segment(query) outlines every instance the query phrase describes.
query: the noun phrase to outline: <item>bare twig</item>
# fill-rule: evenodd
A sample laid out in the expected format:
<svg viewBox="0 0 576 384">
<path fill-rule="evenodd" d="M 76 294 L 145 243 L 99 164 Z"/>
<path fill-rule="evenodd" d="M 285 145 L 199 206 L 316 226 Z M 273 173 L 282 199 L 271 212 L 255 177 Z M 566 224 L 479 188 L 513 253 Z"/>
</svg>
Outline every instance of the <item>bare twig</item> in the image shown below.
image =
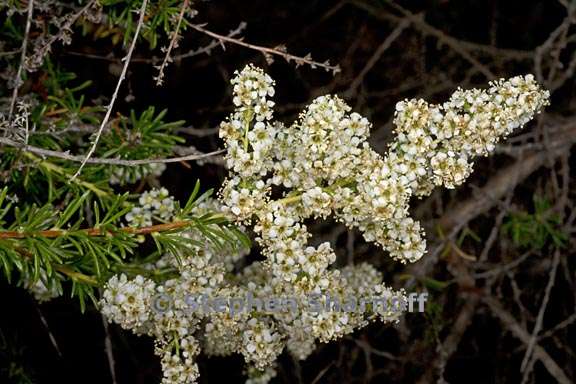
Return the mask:
<svg viewBox="0 0 576 384">
<path fill-rule="evenodd" d="M 218 40 L 212 40 L 209 44 L 174 56 L 172 60 L 181 60 L 197 56 L 203 54 L 210 54 L 212 50 L 222 45 Z M 72 51 L 66 51 L 64 54 L 89 58 L 92 59 L 114 62 L 121 61 L 112 55 L 103 55 Z M 148 63 L 157 64 L 160 60 L 158 57 L 155 56 L 151 57 L 135 57 L 131 59 L 132 63 Z M 232 37 L 239 35 L 247 27 L 247 23 L 243 22 L 235 29 L 230 31 L 227 36 Z"/>
<path fill-rule="evenodd" d="M 33 14 L 34 0 L 28 0 L 28 7 L 26 23 L 24 35 L 21 48 L 21 54 L 19 66 L 15 78 L 15 82 L 9 109 L 8 120 L 11 121 L 15 106 L 18 95 L 18 91 L 20 86 L 22 73 L 26 57 L 27 46 L 32 19 Z M 9 131 L 5 131 L 5 135 L 7 135 Z"/>
<path fill-rule="evenodd" d="M 173 48 L 177 45 L 177 41 L 179 37 L 179 30 L 186 10 L 189 4 L 189 0 L 185 0 L 182 4 L 180 12 L 177 21 L 176 29 L 172 32 L 173 34 L 163 60 L 161 64 L 158 68 L 158 74 L 155 78 L 157 87 L 163 84 L 164 72 L 166 65 L 173 60 L 170 56 Z"/>
<path fill-rule="evenodd" d="M 495 220 L 494 225 L 487 240 L 479 258 L 480 262 L 487 260 L 490 251 L 496 240 L 504 218 L 509 211 L 513 193 L 509 192 L 504 202 L 504 207 L 498 214 Z"/>
<path fill-rule="evenodd" d="M 457 44 L 469 51 L 475 51 L 491 56 L 516 60 L 528 60 L 533 59 L 533 54 L 531 51 L 515 49 L 495 47 L 490 45 L 482 44 L 453 37 L 445 32 L 428 25 L 430 27 L 434 28 L 435 31 L 434 36 L 442 42 L 446 43 L 449 42 Z M 380 19 L 397 23 L 401 21 L 402 17 L 397 16 L 387 12 L 383 12 L 379 9 L 371 5 L 367 2 L 359 0 L 346 0 L 356 7 L 363 10 Z"/>
<path fill-rule="evenodd" d="M 112 384 L 117 384 L 116 372 L 115 367 L 115 362 L 111 337 L 108 323 L 106 319 L 102 313 L 101 315 L 102 322 L 105 332 L 105 354 L 106 352 L 109 367 L 112 381 Z"/>
<path fill-rule="evenodd" d="M 210 136 L 218 133 L 219 131 L 219 127 L 209 128 L 200 128 L 188 127 L 185 127 L 181 128 L 177 128 L 176 131 L 180 133 L 185 133 L 189 135 L 200 137 Z"/>
<path fill-rule="evenodd" d="M 511 314 L 504 309 L 496 299 L 490 296 L 486 296 L 481 299 L 492 311 L 492 312 L 512 333 L 515 336 L 527 345 L 530 343 L 531 337 L 529 333 L 519 324 Z M 546 350 L 536 343 L 533 348 L 533 353 L 535 358 L 541 361 L 547 370 L 556 380 L 559 384 L 571 384 L 572 382 L 564 372 L 562 369 L 546 351 Z"/>
<path fill-rule="evenodd" d="M 105 115 L 97 132 L 92 145 L 89 151 L 85 157 L 76 173 L 72 176 L 72 180 L 79 176 L 83 168 L 87 163 L 95 151 L 99 141 L 101 134 L 109 119 L 121 85 L 126 75 L 133 51 L 137 42 L 140 31 L 144 22 L 144 18 L 146 11 L 148 0 L 143 0 L 139 13 L 139 18 L 131 45 L 130 46 L 127 56 L 124 58 L 125 62 L 120 76 Z"/>
<path fill-rule="evenodd" d="M 14 49 L 16 50 L 0 52 L 0 57 L 7 56 L 12 56 L 17 54 L 21 52 L 21 49 Z"/>
<path fill-rule="evenodd" d="M 374 53 L 367 62 L 365 66 L 352 82 L 349 88 L 348 93 L 354 93 L 358 87 L 359 87 L 367 73 L 369 72 L 378 61 L 384 53 L 400 35 L 405 28 L 411 23 L 407 20 L 402 20 L 396 27 L 377 48 Z"/>
<path fill-rule="evenodd" d="M 67 20 L 61 27 L 59 32 L 51 36 L 46 43 L 39 48 L 35 49 L 35 53 L 28 59 L 29 71 L 31 67 L 32 68 L 36 69 L 42 62 L 44 56 L 50 51 L 52 44 L 62 37 L 66 33 L 70 30 L 72 26 L 81 15 L 82 15 L 90 8 L 95 4 L 96 0 L 92 0 L 76 13 L 71 15 Z"/>
<path fill-rule="evenodd" d="M 420 15 L 414 14 L 397 4 L 389 0 L 385 1 L 400 12 L 423 32 L 437 38 L 461 56 L 476 68 L 478 71 L 491 80 L 495 78 L 495 76 L 486 65 L 483 64 L 474 57 L 462 46 L 458 40 L 448 37 L 441 31 L 433 27 L 424 21 L 424 18 Z"/>
<path fill-rule="evenodd" d="M 532 364 L 530 364 L 530 369 L 528 366 L 536 342 L 537 336 L 540 331 L 541 330 L 544 316 L 552 288 L 555 282 L 557 268 L 560 260 L 560 253 L 557 249 L 554 254 L 552 266 L 549 274 L 549 278 L 538 314 L 526 352 L 522 361 L 520 370 L 524 373 L 525 378 L 531 370 Z"/>
<path fill-rule="evenodd" d="M 88 164 L 100 164 L 124 166 L 133 166 L 153 164 L 164 163 L 170 163 L 203 159 L 221 154 L 226 151 L 223 149 L 207 153 L 196 153 L 188 155 L 170 158 L 158 159 L 147 159 L 135 160 L 104 158 L 93 158 L 91 157 L 87 159 L 83 156 L 72 155 L 65 152 L 59 152 L 22 144 L 6 138 L 0 138 L 0 143 L 13 147 L 22 149 L 25 152 L 33 153 L 42 156 L 55 158 Z"/>
<path fill-rule="evenodd" d="M 532 251 L 528 251 L 521 256 L 515 259 L 511 262 L 507 264 L 503 265 L 497 267 L 481 273 L 472 274 L 472 278 L 479 279 L 491 278 L 508 271 L 513 269 L 520 264 L 525 261 L 528 257 L 532 255 Z"/>
<path fill-rule="evenodd" d="M 205 46 L 190 51 L 186 53 L 180 54 L 175 56 L 175 59 L 178 60 L 184 59 L 196 56 L 202 54 L 210 54 L 212 50 L 219 46 L 223 46 L 219 40 L 215 39 L 210 43 Z M 241 22 L 236 29 L 230 31 L 226 36 L 232 38 L 241 34 L 248 24 L 245 22 Z"/>
<path fill-rule="evenodd" d="M 320 371 L 311 383 L 311 384 L 315 384 L 319 383 L 321 379 L 326 373 L 334 364 L 335 363 L 331 362 L 325 368 Z"/>
<path fill-rule="evenodd" d="M 573 313 L 567 318 L 562 321 L 555 326 L 544 332 L 538 337 L 538 340 L 541 340 L 551 336 L 556 332 L 568 326 L 574 322 L 576 321 L 576 313 Z"/>
<path fill-rule="evenodd" d="M 476 59 L 470 52 L 476 50 L 484 51 L 493 55 L 511 56 L 509 57 L 523 60 L 531 57 L 530 52 L 516 51 L 511 51 L 507 50 L 460 40 L 448 35 L 442 31 L 434 27 L 426 22 L 421 15 L 412 13 L 399 5 L 389 0 L 385 0 L 389 5 L 403 14 L 403 16 L 411 21 L 413 26 L 418 29 L 421 33 L 434 37 L 457 53 L 464 59 L 474 66 L 473 67 L 489 79 L 494 79 L 495 76 L 488 67 Z M 401 22 L 402 18 L 380 10 L 371 6 L 364 2 L 360 1 L 351 1 L 354 5 L 370 13 L 376 17 L 395 22 Z"/>
<path fill-rule="evenodd" d="M 327 61 L 323 63 L 314 61 L 309 54 L 303 57 L 293 55 L 286 52 L 281 48 L 270 48 L 247 43 L 239 39 L 227 36 L 221 35 L 205 29 L 203 25 L 194 24 L 190 26 L 196 30 L 213 38 L 219 41 L 222 45 L 226 43 L 230 43 L 245 47 L 263 53 L 266 57 L 270 57 L 272 55 L 283 57 L 288 62 L 293 61 L 297 66 L 306 64 L 314 68 L 318 67 L 323 68 L 334 73 L 340 72 L 339 65 L 333 66 Z"/>
<path fill-rule="evenodd" d="M 555 90 L 561 87 L 567 80 L 571 79 L 576 71 L 576 52 L 573 54 L 569 64 L 568 65 L 567 69 L 560 74 L 557 80 L 550 85 L 550 90 Z"/>
<path fill-rule="evenodd" d="M 47 332 L 49 338 L 52 345 L 56 351 L 59 357 L 62 357 L 62 354 L 56 339 L 50 329 L 48 323 L 41 310 L 39 306 L 36 304 L 35 306 L 40 319 Z"/>
<path fill-rule="evenodd" d="M 454 252 L 447 258 L 448 264 L 448 268 L 457 281 L 465 301 L 455 319 L 450 325 L 448 335 L 442 340 L 438 339 L 437 350 L 438 354 L 433 361 L 429 364 L 429 368 L 417 383 L 421 384 L 432 382 L 434 368 L 437 372 L 439 377 L 438 382 L 444 384 L 444 373 L 449 360 L 456 351 L 466 331 L 472 322 L 479 299 L 478 295 L 469 292 L 475 292 L 476 286 L 476 280 L 470 275 L 469 268 L 469 263 L 463 260 L 457 252 L 458 247 L 454 245 L 452 248 Z"/>
<path fill-rule="evenodd" d="M 548 87 L 552 86 L 552 73 L 555 69 L 553 64 L 549 74 L 548 79 L 545 79 L 542 66 L 545 57 L 554 47 L 556 41 L 563 36 L 565 38 L 569 28 L 573 21 L 572 19 L 574 10 L 570 10 L 569 13 L 559 26 L 555 30 L 551 32 L 547 39 L 539 46 L 534 50 L 534 65 L 536 76 L 539 81 L 545 83 Z M 554 86 L 558 87 L 558 83 Z"/>
<path fill-rule="evenodd" d="M 375 348 L 366 341 L 364 340 L 358 339 L 354 339 L 354 342 L 359 346 L 364 349 L 368 349 L 370 353 L 387 359 L 396 361 L 400 359 L 399 358 L 391 353 L 389 352 L 380 350 Z"/>
</svg>

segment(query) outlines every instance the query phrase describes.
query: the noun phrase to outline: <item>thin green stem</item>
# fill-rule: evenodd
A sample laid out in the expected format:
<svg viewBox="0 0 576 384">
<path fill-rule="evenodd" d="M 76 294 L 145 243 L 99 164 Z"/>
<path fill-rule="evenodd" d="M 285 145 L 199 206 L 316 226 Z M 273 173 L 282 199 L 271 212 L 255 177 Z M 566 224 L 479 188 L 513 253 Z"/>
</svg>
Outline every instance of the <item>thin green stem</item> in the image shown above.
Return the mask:
<svg viewBox="0 0 576 384">
<path fill-rule="evenodd" d="M 94 286 L 100 286 L 97 280 L 93 277 L 73 270 L 64 265 L 57 265 L 53 267 L 58 271 L 64 274 L 69 277 L 73 280 L 85 283 Z"/>
<path fill-rule="evenodd" d="M 350 187 L 355 185 L 355 181 L 352 179 L 341 179 L 336 182 L 328 187 L 322 188 L 324 192 L 328 193 L 330 194 L 334 192 L 336 188 L 341 187 Z M 286 205 L 294 203 L 300 201 L 302 197 L 302 192 L 297 194 L 289 195 L 283 198 L 276 201 L 278 204 Z"/>
<path fill-rule="evenodd" d="M 248 134 L 250 129 L 250 124 L 252 120 L 253 116 L 252 117 L 252 112 L 248 110 L 248 111 L 245 112 L 244 121 L 245 121 L 244 128 L 244 132 L 243 145 L 244 151 L 248 151 L 249 142 L 248 138 Z"/>
<path fill-rule="evenodd" d="M 25 152 L 25 156 L 34 161 L 37 161 L 40 166 L 47 170 L 58 174 L 64 176 L 70 176 L 70 174 L 63 168 L 55 164 L 45 160 L 41 159 L 29 152 Z M 88 182 L 78 179 L 74 179 L 73 182 L 93 192 L 98 196 L 105 197 L 109 196 L 109 193 L 99 188 L 92 183 Z"/>
<path fill-rule="evenodd" d="M 277 203 L 279 203 L 283 205 L 287 205 L 300 201 L 302 197 L 302 194 L 295 194 L 297 195 L 288 196 L 281 199 L 277 200 Z"/>
</svg>

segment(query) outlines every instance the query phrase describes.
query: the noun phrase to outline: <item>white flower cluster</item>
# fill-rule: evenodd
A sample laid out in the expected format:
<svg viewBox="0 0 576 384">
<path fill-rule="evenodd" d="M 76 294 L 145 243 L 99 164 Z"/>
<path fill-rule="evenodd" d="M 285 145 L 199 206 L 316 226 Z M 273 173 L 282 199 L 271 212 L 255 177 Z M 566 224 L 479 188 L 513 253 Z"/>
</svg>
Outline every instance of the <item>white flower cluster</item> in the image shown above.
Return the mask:
<svg viewBox="0 0 576 384">
<path fill-rule="evenodd" d="M 486 156 L 493 150 L 498 141 L 526 123 L 544 106 L 548 104 L 549 92 L 542 90 L 531 75 L 492 82 L 487 90 L 476 89 L 468 90 L 458 89 L 447 102 L 441 105 L 431 105 L 422 100 L 407 100 L 396 104 L 395 124 L 398 138 L 393 149 L 399 156 L 399 163 L 418 171 L 410 176 L 411 183 L 410 187 L 419 195 L 426 195 L 435 186 L 442 186 L 453 188 L 463 183 L 472 170 L 472 159 L 476 156 Z"/>
<path fill-rule="evenodd" d="M 154 282 L 141 276 L 137 276 L 134 280 L 128 280 L 127 275 L 121 274 L 112 277 L 107 283 L 106 289 L 103 294 L 103 302 L 107 304 L 101 307 L 102 314 L 107 318 L 119 324 L 124 328 L 129 329 L 136 329 L 142 326 L 149 318 L 149 308 L 151 304 L 151 300 L 156 291 L 156 286 Z"/>
<path fill-rule="evenodd" d="M 23 280 L 24 286 L 34 297 L 39 303 L 47 302 L 53 299 L 62 295 L 62 291 L 61 287 L 55 284 L 49 284 L 50 280 L 47 279 L 46 272 L 40 269 L 40 275 L 36 281 L 31 274 L 26 274 Z"/>
<path fill-rule="evenodd" d="M 259 370 L 255 368 L 251 367 L 246 371 L 246 375 L 248 376 L 248 380 L 246 380 L 246 384 L 266 384 L 276 376 L 277 372 L 274 366 L 270 366 L 263 370 Z"/>
<path fill-rule="evenodd" d="M 231 174 L 220 192 L 227 211 L 240 223 L 253 224 L 267 261 L 260 267 L 273 275 L 264 279 L 264 286 L 275 292 L 298 294 L 356 291 L 393 297 L 401 296 L 404 292 L 395 292 L 381 284 L 381 277 L 366 278 L 366 270 L 362 270 L 362 278 L 356 279 L 353 271 L 346 277 L 330 267 L 337 257 L 328 243 L 313 247 L 308 245 L 310 234 L 303 222 L 306 218 L 333 215 L 348 226 L 360 229 L 366 240 L 378 243 L 395 259 L 404 262 L 415 262 L 423 256 L 426 246 L 420 224 L 409 216 L 408 205 L 412 195 L 425 196 L 436 186 L 456 187 L 470 175 L 473 157 L 488 154 L 499 140 L 527 122 L 548 103 L 549 93 L 541 89 L 531 75 L 493 82 L 487 90 L 458 90 L 444 105 L 431 105 L 422 100 L 405 100 L 397 104 L 395 118 L 397 138 L 383 157 L 371 149 L 368 142 L 371 124 L 336 96 L 323 96 L 315 99 L 294 124 L 288 127 L 273 120 L 272 103 L 267 97 L 274 95 L 274 81 L 259 68 L 248 66 L 233 79 L 235 112 L 221 126 L 220 135 L 227 149 L 226 162 Z M 302 359 L 313 349 L 315 340 L 327 341 L 341 336 L 366 323 L 365 317 L 352 318 L 347 314 L 327 312 L 319 314 L 306 313 L 292 318 L 275 318 L 287 338 L 287 348 Z M 378 313 L 384 321 L 395 320 L 395 313 Z M 273 198 L 272 188 L 285 190 L 281 198 Z"/>
<path fill-rule="evenodd" d="M 124 275 L 114 276 L 107 283 L 100 304 L 102 313 L 110 320 L 137 333 L 153 336 L 156 340 L 156 353 L 161 359 L 164 384 L 191 383 L 199 376 L 195 359 L 201 348 L 206 354 L 221 356 L 237 353 L 242 354 L 249 365 L 247 382 L 265 383 L 275 375 L 274 366 L 279 355 L 285 348 L 298 359 L 305 359 L 315 349 L 316 339 L 326 342 L 340 337 L 366 325 L 368 321 L 380 318 L 386 321 L 396 321 L 400 312 L 353 312 L 349 313 L 322 311 L 315 313 L 307 311 L 297 312 L 286 311 L 270 312 L 258 309 L 238 313 L 233 316 L 228 311 L 220 312 L 191 311 L 187 297 L 246 297 L 250 292 L 256 300 L 272 296 L 279 285 L 271 282 L 264 263 L 257 262 L 245 268 L 237 278 L 226 278 L 225 267 L 222 262 L 214 261 L 205 255 L 189 255 L 185 263 L 180 264 L 179 276 L 161 283 L 155 283 L 141 276 L 129 279 Z M 369 264 L 361 264 L 331 273 L 328 280 L 330 293 L 342 297 L 361 297 L 373 293 L 383 297 L 400 297 L 401 294 L 392 291 L 381 284 L 382 276 Z M 323 298 L 318 302 L 324 306 L 327 300 Z M 299 308 L 305 308 L 304 303 L 299 303 Z M 302 302 L 307 300 L 302 295 Z"/>
<path fill-rule="evenodd" d="M 110 183 L 114 185 L 119 185 L 132 184 L 138 182 L 138 181 L 147 177 L 159 177 L 166 169 L 166 165 L 162 163 L 154 163 L 145 165 L 129 167 L 125 166 L 116 166 L 111 176 Z"/>
<path fill-rule="evenodd" d="M 172 345 L 158 344 L 155 351 L 157 355 L 161 357 L 161 364 L 163 373 L 162 384 L 186 384 L 195 383 L 199 376 L 198 366 L 195 359 L 200 352 L 199 343 L 195 338 L 188 336 L 179 340 L 179 348 L 175 351 Z"/>
<path fill-rule="evenodd" d="M 406 100 L 397 104 L 395 119 L 397 137 L 385 156 L 380 156 L 368 146 L 370 123 L 335 96 L 324 96 L 315 100 L 293 125 L 287 127 L 273 120 L 273 80 L 260 69 L 248 66 L 233 79 L 235 112 L 220 128 L 227 150 L 226 163 L 231 173 L 220 192 L 222 207 L 195 208 L 221 211 L 239 224 L 252 226 L 266 260 L 240 269 L 237 262 L 242 255 L 233 256 L 211 247 L 190 246 L 190 255 L 180 255 L 178 263 L 168 255 L 152 267 L 172 266 L 179 272 L 177 277 L 157 284 L 142 278 L 113 277 L 108 283 L 101 302 L 103 313 L 112 320 L 136 332 L 154 336 L 157 341 L 157 354 L 161 357 L 165 384 L 193 382 L 199 374 L 194 359 L 200 350 L 209 355 L 242 354 L 248 365 L 248 383 L 265 383 L 275 376 L 275 360 L 285 349 L 297 359 L 306 359 L 318 343 L 337 339 L 376 320 L 395 323 L 401 314 L 391 306 L 360 311 L 266 311 L 259 308 L 234 314 L 228 312 L 190 311 L 185 297 L 251 297 L 263 301 L 269 296 L 295 298 L 302 310 L 311 295 L 317 295 L 319 306 L 329 305 L 327 295 L 339 297 L 381 297 L 389 304 L 404 299 L 404 291 L 394 291 L 382 283 L 384 277 L 370 264 L 360 264 L 338 269 L 332 267 L 337 257 L 329 243 L 309 246 L 311 235 L 304 223 L 305 219 L 333 216 L 350 227 L 358 228 L 367 240 L 380 244 L 395 259 L 405 262 L 416 261 L 425 253 L 425 245 L 420 224 L 408 216 L 408 202 L 412 195 L 424 196 L 435 186 L 455 187 L 471 173 L 471 158 L 490 152 L 498 140 L 526 122 L 547 103 L 548 93 L 540 89 L 531 76 L 492 83 L 488 90 L 457 91 L 448 102 L 438 107 L 419 100 Z M 140 210 L 131 212 L 128 221 L 140 225 L 153 217 L 158 217 L 167 195 L 151 192 L 141 197 Z M 164 295 L 175 300 L 149 302 L 154 295 Z M 203 240 L 192 232 L 183 236 Z M 163 311 L 153 310 L 152 305 L 164 307 Z"/>
<path fill-rule="evenodd" d="M 144 192 L 139 199 L 139 205 L 132 208 L 132 210 L 127 213 L 125 217 L 130 226 L 141 227 L 151 226 L 154 218 L 158 220 L 165 221 L 170 220 L 173 216 L 175 208 L 173 197 L 169 196 L 169 192 L 165 188 L 162 188 Z"/>
<path fill-rule="evenodd" d="M 221 192 L 223 201 L 240 222 L 254 220 L 275 275 L 287 281 L 294 281 L 301 272 L 313 271 L 312 276 L 320 276 L 333 258 L 330 251 L 317 249 L 312 258 L 304 254 L 308 234 L 301 221 L 311 216 L 322 217 L 332 214 L 348 226 L 360 228 L 366 240 L 378 243 L 395 259 L 411 263 L 422 257 L 426 249 L 420 224 L 409 217 L 408 204 L 412 195 L 425 196 L 436 186 L 451 188 L 461 184 L 471 174 L 473 157 L 487 155 L 499 140 L 527 122 L 548 102 L 549 93 L 541 89 L 531 75 L 493 82 L 488 89 L 457 90 L 444 105 L 432 105 L 422 100 L 405 100 L 396 105 L 395 122 L 397 136 L 385 156 L 381 156 L 368 146 L 370 123 L 335 96 L 322 96 L 313 101 L 290 128 L 272 121 L 271 103 L 266 97 L 274 94 L 273 81 L 259 69 L 248 65 L 234 80 L 236 109 L 228 121 L 222 124 L 221 136 L 225 141 L 228 152 L 226 158 L 231 174 Z M 283 198 L 271 201 L 271 186 L 279 186 L 289 189 Z M 282 247 L 298 248 L 292 257 L 285 257 Z"/>
</svg>

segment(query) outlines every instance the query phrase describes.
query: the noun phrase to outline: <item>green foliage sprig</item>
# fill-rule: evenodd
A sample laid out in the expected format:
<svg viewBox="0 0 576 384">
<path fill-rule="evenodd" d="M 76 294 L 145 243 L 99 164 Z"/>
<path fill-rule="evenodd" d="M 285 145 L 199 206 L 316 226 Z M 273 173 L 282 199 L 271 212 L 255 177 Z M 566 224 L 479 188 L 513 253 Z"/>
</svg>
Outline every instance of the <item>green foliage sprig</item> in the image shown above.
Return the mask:
<svg viewBox="0 0 576 384">
<path fill-rule="evenodd" d="M 568 237 L 561 227 L 562 221 L 558 213 L 553 211 L 551 204 L 548 200 L 535 195 L 533 198 L 534 206 L 534 212 L 521 211 L 511 212 L 506 218 L 502 226 L 502 230 L 503 234 L 511 238 L 514 244 L 519 247 L 539 250 L 550 244 L 562 249 L 567 243 Z"/>
<path fill-rule="evenodd" d="M 128 227 L 122 222 L 123 216 L 134 207 L 133 198 L 127 194 L 95 197 L 93 192 L 87 191 L 79 195 L 67 194 L 61 208 L 49 203 L 39 206 L 35 204 L 16 204 L 9 200 L 6 186 L 0 192 L 0 264 L 6 278 L 10 281 L 16 273 L 21 283 L 33 284 L 41 280 L 45 286 L 62 292 L 62 283 L 72 282 L 72 296 L 77 297 L 84 309 L 86 297 L 95 300 L 94 289 L 102 285 L 113 274 L 121 271 L 130 274 L 144 274 L 158 280 L 171 271 L 146 270 L 138 266 L 168 253 L 178 258 L 181 254 L 191 253 L 188 246 L 192 243 L 198 245 L 197 241 L 182 236 L 183 231 L 197 231 L 205 236 L 206 241 L 217 247 L 221 247 L 223 243 L 234 245 L 238 244 L 249 245 L 247 238 L 219 213 L 196 214 L 194 208 L 212 192 L 210 191 L 200 196 L 198 183 L 183 208 L 177 202 L 173 220 L 145 227 Z M 146 237 L 150 237 L 156 246 L 156 250 L 143 257 L 135 252 Z"/>
</svg>

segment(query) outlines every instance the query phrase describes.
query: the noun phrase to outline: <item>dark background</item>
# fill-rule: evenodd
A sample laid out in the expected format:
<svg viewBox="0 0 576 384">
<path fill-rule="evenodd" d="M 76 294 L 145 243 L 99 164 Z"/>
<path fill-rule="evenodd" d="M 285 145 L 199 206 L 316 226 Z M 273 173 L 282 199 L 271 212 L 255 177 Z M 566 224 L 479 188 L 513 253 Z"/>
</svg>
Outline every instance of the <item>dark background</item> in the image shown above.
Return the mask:
<svg viewBox="0 0 576 384">
<path fill-rule="evenodd" d="M 426 383 L 446 381 L 452 383 L 522 383 L 520 368 L 527 343 L 513 331 L 519 327 L 530 336 L 542 303 L 556 251 L 560 259 L 540 333 L 557 328 L 537 343 L 573 382 L 576 378 L 574 222 L 574 157 L 570 147 L 575 140 L 574 119 L 576 100 L 573 67 L 576 30 L 566 16 L 573 10 L 557 0 L 460 0 L 395 2 L 406 8 L 400 9 L 383 1 L 225 1 L 200 2 L 194 5 L 199 12 L 194 22 L 208 23 L 207 28 L 224 35 L 244 20 L 248 26 L 242 34 L 246 42 L 273 47 L 283 43 L 291 54 L 303 56 L 310 52 L 314 59 L 340 65 L 342 71 L 335 76 L 322 70 L 296 66 L 279 57 L 270 65 L 260 53 L 229 44 L 208 54 L 176 61 L 167 69 L 164 87 L 154 85 L 155 68 L 142 60 L 163 55 L 139 43 L 117 106 L 117 111 L 142 110 L 151 105 L 169 110 L 169 120 L 185 120 L 187 126 L 202 129 L 214 128 L 232 110 L 229 81 L 234 71 L 251 62 L 263 67 L 276 81 L 276 117 L 290 123 L 313 97 L 334 92 L 374 123 L 371 144 L 382 154 L 391 135 L 391 122 L 395 101 L 418 96 L 432 102 L 443 102 L 457 87 L 485 86 L 489 80 L 532 72 L 552 93 L 550 108 L 507 143 L 526 154 L 501 151 L 493 157 L 479 160 L 466 186 L 456 191 L 436 191 L 429 199 L 413 201 L 413 214 L 426 225 L 430 255 L 413 267 L 393 263 L 383 252 L 332 221 L 318 224 L 313 230 L 322 240 L 332 240 L 339 256 L 338 265 L 346 264 L 352 251 L 355 262 L 370 261 L 385 273 L 385 280 L 398 289 L 406 285 L 409 277 L 415 279 L 416 289 L 429 289 L 433 305 L 426 314 L 409 314 L 399 326 L 372 325 L 340 341 L 320 346 L 308 360 L 298 363 L 283 353 L 276 383 Z M 109 383 L 110 378 L 102 319 L 92 307 L 84 315 L 67 297 L 38 305 L 24 290 L 1 283 L 0 364 L 4 369 L 20 369 L 36 383 Z M 94 85 L 85 92 L 88 99 L 112 94 L 125 51 L 108 40 L 75 34 L 71 46 L 56 47 L 51 58 L 82 80 L 91 79 Z M 534 195 L 544 197 L 551 203 L 551 212 L 561 217 L 561 230 L 568 235 L 568 242 L 559 249 L 550 242 L 532 249 L 514 243 L 499 227 L 514 212 L 534 213 Z M 150 340 L 109 326 L 119 383 L 158 383 L 161 371 Z M 222 167 L 171 164 L 160 180 L 176 197 L 185 198 L 199 177 L 206 187 L 219 185 L 226 173 Z M 201 383 L 238 382 L 242 380 L 242 357 L 208 358 L 200 357 Z M 202 136 L 183 134 L 189 144 L 206 151 L 222 146 L 216 135 Z M 187 30 L 176 54 L 210 43 L 209 37 Z M 526 382 L 539 383 L 557 382 L 543 363 L 544 358 L 537 361 Z M 458 217 L 462 204 L 483 198 L 495 187 L 493 201 L 479 207 L 470 218 Z M 530 256 L 510 270 L 497 272 L 491 284 L 476 275 L 515 261 L 530 250 Z M 381 55 L 374 57 L 379 47 L 405 17 L 411 22 Z M 545 156 L 538 165 L 523 171 L 524 156 Z M 471 261 L 460 253 L 478 258 L 488 243 L 490 247 L 485 261 Z M 518 175 L 517 182 L 495 179 L 503 175 Z M 567 26 L 557 35 L 553 34 L 564 22 Z M 540 74 L 534 65 L 541 58 Z"/>
</svg>

